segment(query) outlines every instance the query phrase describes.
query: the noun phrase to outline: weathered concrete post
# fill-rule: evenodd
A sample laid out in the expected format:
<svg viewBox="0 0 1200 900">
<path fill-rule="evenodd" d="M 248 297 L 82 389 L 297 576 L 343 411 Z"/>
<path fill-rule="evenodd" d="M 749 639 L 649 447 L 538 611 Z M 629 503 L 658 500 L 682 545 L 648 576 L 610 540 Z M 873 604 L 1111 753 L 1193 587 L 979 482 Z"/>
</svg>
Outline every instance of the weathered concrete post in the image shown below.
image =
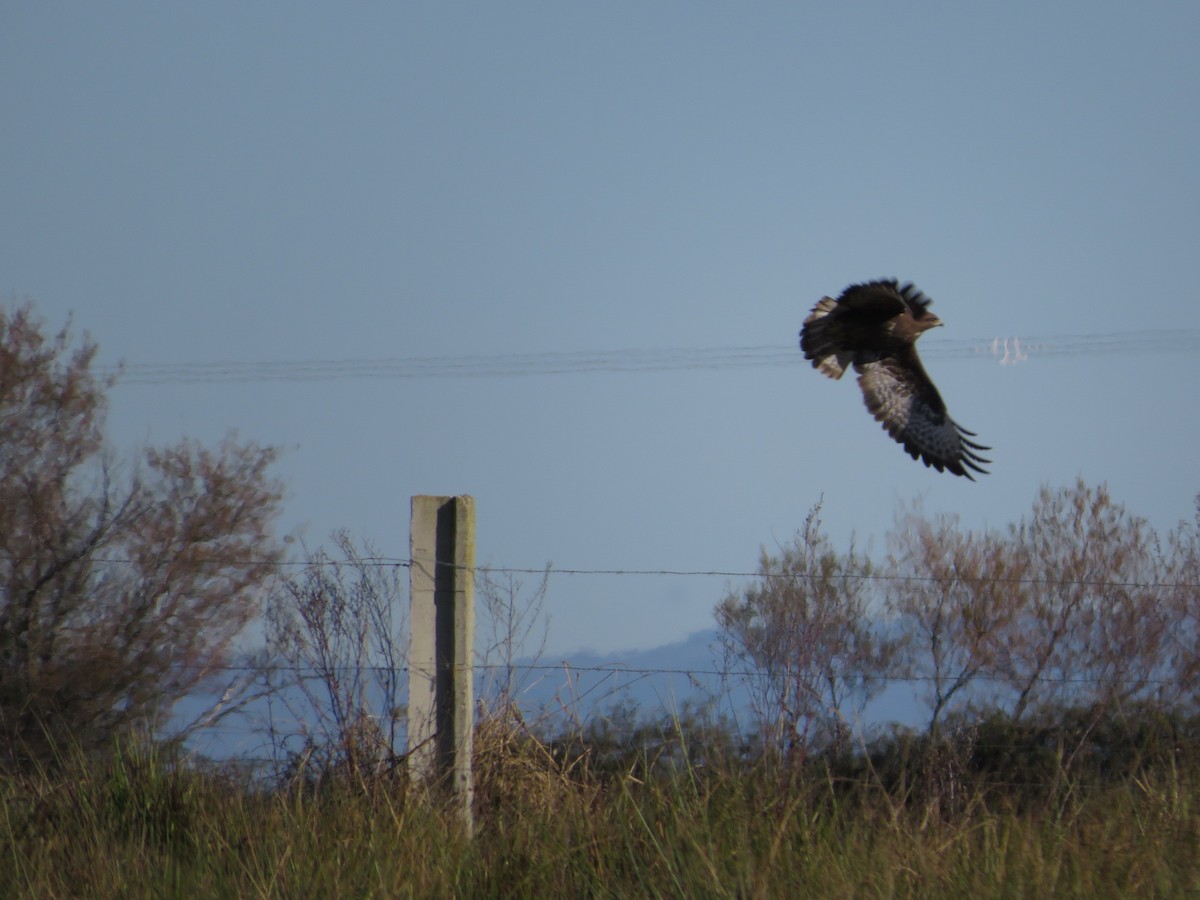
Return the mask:
<svg viewBox="0 0 1200 900">
<path fill-rule="evenodd" d="M 462 814 L 467 833 L 472 832 L 473 781 L 471 763 L 473 737 L 474 565 L 474 502 L 471 496 L 452 497 L 417 495 L 411 498 L 410 560 L 410 633 L 408 730 L 409 770 L 415 781 L 449 788 Z"/>
</svg>

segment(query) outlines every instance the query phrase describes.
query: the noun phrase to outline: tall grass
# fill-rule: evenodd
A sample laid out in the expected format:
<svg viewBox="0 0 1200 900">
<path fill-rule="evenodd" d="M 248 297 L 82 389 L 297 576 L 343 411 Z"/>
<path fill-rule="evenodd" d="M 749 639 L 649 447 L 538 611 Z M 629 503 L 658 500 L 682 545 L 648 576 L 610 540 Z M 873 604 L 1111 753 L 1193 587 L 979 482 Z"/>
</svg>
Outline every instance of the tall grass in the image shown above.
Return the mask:
<svg viewBox="0 0 1200 900">
<path fill-rule="evenodd" d="M 681 732 L 670 755 L 640 748 L 603 763 L 587 751 L 565 753 L 498 722 L 480 729 L 475 839 L 466 840 L 450 810 L 410 790 L 402 778 L 358 778 L 348 772 L 266 786 L 243 777 L 174 763 L 163 754 L 125 745 L 102 763 L 70 757 L 54 770 L 0 778 L 0 895 L 21 897 L 129 896 L 346 897 L 461 896 L 922 897 L 1186 895 L 1200 889 L 1200 767 L 1164 762 L 1098 781 L 1069 771 L 1019 791 L 966 773 L 950 792 L 944 774 L 916 759 L 884 771 L 882 756 L 791 765 L 694 749 Z"/>
</svg>

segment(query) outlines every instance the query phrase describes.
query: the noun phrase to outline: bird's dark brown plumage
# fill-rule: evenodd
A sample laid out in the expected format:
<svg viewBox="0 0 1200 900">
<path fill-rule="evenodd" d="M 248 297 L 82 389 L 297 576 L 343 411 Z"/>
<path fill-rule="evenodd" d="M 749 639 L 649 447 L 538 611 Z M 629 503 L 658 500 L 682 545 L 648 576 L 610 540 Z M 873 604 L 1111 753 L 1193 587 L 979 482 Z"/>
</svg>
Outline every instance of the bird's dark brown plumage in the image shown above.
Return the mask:
<svg viewBox="0 0 1200 900">
<path fill-rule="evenodd" d="M 945 404 L 918 357 L 914 342 L 926 331 L 942 323 L 929 309 L 931 301 L 911 283 L 900 284 L 895 280 L 880 280 L 849 286 L 837 299 L 822 297 L 805 320 L 800 335 L 800 347 L 816 369 L 834 380 L 840 378 L 848 366 L 853 365 L 868 410 L 912 457 L 932 467 L 974 480 L 971 471 L 987 474 L 980 465 L 990 463 L 976 452 L 991 449 L 969 440 L 976 435 L 960 426 L 948 415 Z"/>
</svg>

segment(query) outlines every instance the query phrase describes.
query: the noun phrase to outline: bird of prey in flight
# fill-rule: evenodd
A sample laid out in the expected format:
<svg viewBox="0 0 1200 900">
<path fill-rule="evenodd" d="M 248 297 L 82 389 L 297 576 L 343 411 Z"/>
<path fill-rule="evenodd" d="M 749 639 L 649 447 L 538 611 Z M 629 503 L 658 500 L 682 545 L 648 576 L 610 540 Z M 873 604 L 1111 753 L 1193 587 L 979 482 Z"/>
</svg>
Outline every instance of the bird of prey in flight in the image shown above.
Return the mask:
<svg viewBox="0 0 1200 900">
<path fill-rule="evenodd" d="M 976 452 L 990 449 L 971 440 L 975 435 L 952 420 L 940 395 L 921 363 L 914 343 L 926 331 L 943 323 L 928 309 L 932 302 L 911 283 L 900 284 L 893 278 L 848 286 L 837 299 L 823 297 L 804 321 L 800 336 L 800 347 L 819 372 L 837 380 L 852 363 L 868 410 L 883 427 L 915 459 L 920 459 L 928 466 L 973 480 L 972 472 L 988 474 L 980 465 L 990 463 Z"/>
</svg>

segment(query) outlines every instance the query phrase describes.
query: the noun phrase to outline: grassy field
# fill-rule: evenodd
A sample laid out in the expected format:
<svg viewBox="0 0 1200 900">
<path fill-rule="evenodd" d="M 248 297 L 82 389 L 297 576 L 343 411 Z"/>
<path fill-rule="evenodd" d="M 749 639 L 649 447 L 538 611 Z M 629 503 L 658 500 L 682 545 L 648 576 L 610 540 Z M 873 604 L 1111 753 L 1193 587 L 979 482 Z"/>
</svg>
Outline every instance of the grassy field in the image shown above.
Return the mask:
<svg viewBox="0 0 1200 900">
<path fill-rule="evenodd" d="M 0 895 L 22 897 L 521 897 L 863 897 L 1185 896 L 1200 893 L 1200 773 L 1161 765 L 1096 786 L 1062 777 L 1018 789 L 995 782 L 945 779 L 932 769 L 884 777 L 869 768 L 850 778 L 818 763 L 799 768 L 690 759 L 677 752 L 670 765 L 651 765 L 647 758 L 603 770 L 585 755 L 564 759 L 532 739 L 486 740 L 479 759 L 476 836 L 465 840 L 448 810 L 408 791 L 402 779 L 335 777 L 264 787 L 239 778 L 167 764 L 161 756 L 125 750 L 104 763 L 70 763 L 57 772 L 0 779 Z"/>
</svg>

